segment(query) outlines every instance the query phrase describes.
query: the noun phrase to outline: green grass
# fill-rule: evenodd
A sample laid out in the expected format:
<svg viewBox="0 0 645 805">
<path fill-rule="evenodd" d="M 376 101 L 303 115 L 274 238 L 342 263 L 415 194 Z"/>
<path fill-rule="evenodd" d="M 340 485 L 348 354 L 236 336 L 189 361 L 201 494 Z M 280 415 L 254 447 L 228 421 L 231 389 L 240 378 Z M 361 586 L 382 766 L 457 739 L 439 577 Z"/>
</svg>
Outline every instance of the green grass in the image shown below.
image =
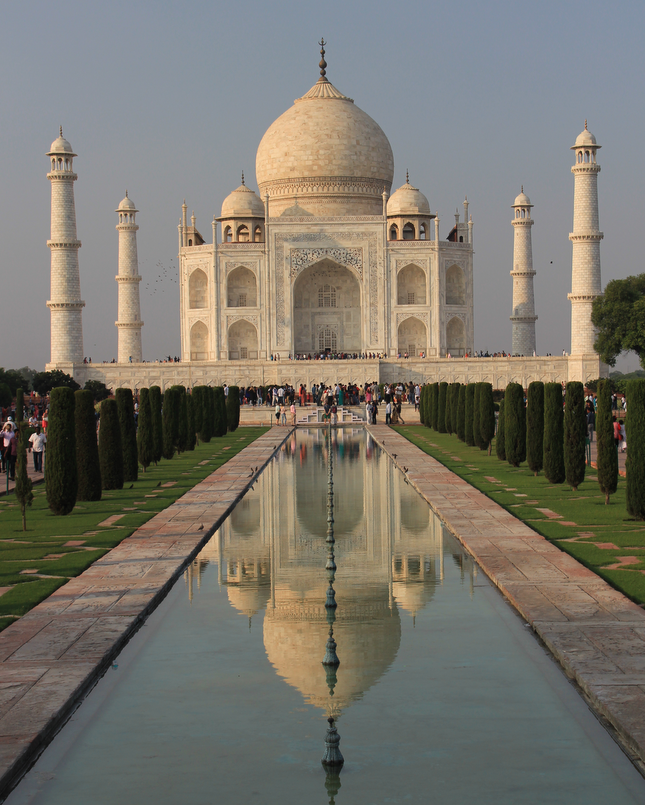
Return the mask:
<svg viewBox="0 0 645 805">
<path fill-rule="evenodd" d="M 43 600 L 73 577 L 78 575 L 156 514 L 166 508 L 266 431 L 267 427 L 244 427 L 174 458 L 149 467 L 145 474 L 140 472 L 138 482 L 126 483 L 124 489 L 104 492 L 102 500 L 97 502 L 80 502 L 68 516 L 55 516 L 48 510 L 44 485 L 34 486 L 34 503 L 27 511 L 27 532 L 23 531 L 19 507 L 13 494 L 0 498 L 0 587 L 11 587 L 0 598 L 0 631 Z M 120 515 L 119 520 L 108 526 L 99 525 L 113 515 Z M 80 545 L 66 545 L 70 542 L 80 542 Z"/>
<path fill-rule="evenodd" d="M 596 471 L 588 466 L 585 480 L 574 493 L 567 484 L 551 485 L 541 472 L 536 478 L 525 464 L 516 469 L 496 458 L 494 442 L 491 456 L 475 447 L 469 447 L 453 436 L 438 433 L 423 426 L 402 426 L 393 429 L 486 495 L 639 604 L 645 604 L 645 523 L 629 517 L 625 503 L 626 483 L 624 478 L 619 478 L 617 491 L 607 506 L 598 485 Z M 632 563 L 613 570 L 608 566 L 620 564 L 620 557 L 629 557 Z M 560 517 L 552 518 L 538 509 L 548 509 Z"/>
</svg>

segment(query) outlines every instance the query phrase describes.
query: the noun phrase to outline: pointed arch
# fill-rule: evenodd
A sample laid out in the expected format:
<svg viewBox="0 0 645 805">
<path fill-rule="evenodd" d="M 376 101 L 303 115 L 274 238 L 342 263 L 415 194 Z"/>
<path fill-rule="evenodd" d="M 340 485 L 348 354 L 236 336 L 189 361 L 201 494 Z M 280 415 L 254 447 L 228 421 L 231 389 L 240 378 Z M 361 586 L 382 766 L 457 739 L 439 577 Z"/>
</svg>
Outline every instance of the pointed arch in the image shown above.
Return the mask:
<svg viewBox="0 0 645 805">
<path fill-rule="evenodd" d="M 190 353 L 192 361 L 200 361 L 208 359 L 209 351 L 209 334 L 207 326 L 201 321 L 197 321 L 192 327 L 190 333 Z"/>
<path fill-rule="evenodd" d="M 424 271 L 418 266 L 414 264 L 409 264 L 400 270 L 397 276 L 397 305 L 425 305 L 427 301 L 426 276 Z"/>
<path fill-rule="evenodd" d="M 231 324 L 228 329 L 228 344 L 229 360 L 252 360 L 258 358 L 258 336 L 256 328 L 253 323 L 245 319 L 241 319 Z"/>
<path fill-rule="evenodd" d="M 466 305 L 465 278 L 463 270 L 459 265 L 454 264 L 447 269 L 445 277 L 445 288 L 446 304 L 451 305 Z"/>
<path fill-rule="evenodd" d="M 453 316 L 446 325 L 446 351 L 453 357 L 464 356 L 466 347 L 466 335 L 464 322 L 457 316 Z"/>
<path fill-rule="evenodd" d="M 409 357 L 415 357 L 421 354 L 427 355 L 427 331 L 426 326 L 422 320 L 412 316 L 405 319 L 399 324 L 398 331 L 398 352 L 402 355 L 408 353 Z"/>
<path fill-rule="evenodd" d="M 197 269 L 190 274 L 189 283 L 189 309 L 200 309 L 208 307 L 207 301 L 208 297 L 208 279 L 206 274 L 202 269 Z"/>
<path fill-rule="evenodd" d="M 228 307 L 255 307 L 258 305 L 257 292 L 257 280 L 254 272 L 245 266 L 238 266 L 229 273 L 227 280 L 227 303 Z"/>
</svg>

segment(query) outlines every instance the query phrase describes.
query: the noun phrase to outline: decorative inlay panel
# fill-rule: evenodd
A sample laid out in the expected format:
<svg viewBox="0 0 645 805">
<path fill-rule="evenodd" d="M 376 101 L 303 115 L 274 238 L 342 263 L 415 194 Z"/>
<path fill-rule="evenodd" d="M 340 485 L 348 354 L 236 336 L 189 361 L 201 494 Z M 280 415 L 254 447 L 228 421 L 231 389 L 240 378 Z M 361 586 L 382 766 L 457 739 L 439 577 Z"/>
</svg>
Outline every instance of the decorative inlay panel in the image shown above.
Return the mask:
<svg viewBox="0 0 645 805">
<path fill-rule="evenodd" d="M 290 249 L 290 262 L 291 266 L 290 273 L 291 279 L 294 280 L 302 270 L 326 257 L 343 266 L 354 268 L 362 280 L 363 272 L 363 248 L 357 248 L 319 247 L 321 248 Z"/>
<path fill-rule="evenodd" d="M 256 315 L 230 315 L 226 317 L 227 323 L 227 329 L 234 323 L 239 320 L 243 320 L 247 321 L 251 323 L 258 329 L 259 325 L 259 317 Z"/>
<path fill-rule="evenodd" d="M 421 312 L 417 313 L 411 312 L 398 312 L 396 318 L 397 331 L 401 323 L 409 318 L 415 318 L 421 320 L 425 325 L 428 330 L 429 325 L 428 318 L 428 312 Z"/>
</svg>

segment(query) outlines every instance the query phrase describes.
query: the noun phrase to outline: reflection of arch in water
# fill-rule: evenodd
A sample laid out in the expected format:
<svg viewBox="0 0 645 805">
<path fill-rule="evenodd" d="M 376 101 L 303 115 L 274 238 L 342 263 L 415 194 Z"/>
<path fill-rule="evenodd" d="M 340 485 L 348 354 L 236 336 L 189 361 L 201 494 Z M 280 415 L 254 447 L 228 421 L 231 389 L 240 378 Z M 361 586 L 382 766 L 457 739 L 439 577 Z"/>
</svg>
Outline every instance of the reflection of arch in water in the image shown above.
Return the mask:
<svg viewBox="0 0 645 805">
<path fill-rule="evenodd" d="M 231 538 L 235 539 L 239 537 L 251 537 L 257 535 L 260 528 L 261 518 L 261 508 L 259 496 L 255 495 L 247 495 L 237 504 L 231 513 L 230 518 Z"/>
</svg>

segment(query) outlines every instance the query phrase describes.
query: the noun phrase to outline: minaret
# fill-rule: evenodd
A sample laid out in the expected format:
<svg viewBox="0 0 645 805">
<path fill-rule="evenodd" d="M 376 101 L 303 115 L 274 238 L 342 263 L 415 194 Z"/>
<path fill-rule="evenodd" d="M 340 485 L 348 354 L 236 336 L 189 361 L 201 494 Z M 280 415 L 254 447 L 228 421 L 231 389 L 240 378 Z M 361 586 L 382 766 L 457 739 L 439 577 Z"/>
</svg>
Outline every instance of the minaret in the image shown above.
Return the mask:
<svg viewBox="0 0 645 805">
<path fill-rule="evenodd" d="M 117 208 L 119 219 L 116 228 L 119 234 L 118 263 L 118 273 L 115 279 L 118 284 L 118 320 L 115 324 L 118 332 L 118 363 L 140 363 L 142 359 L 141 329 L 143 325 L 140 312 L 139 285 L 141 278 L 138 272 L 138 264 L 136 232 L 139 228 L 136 222 L 136 209 L 126 190 L 126 195 Z"/>
<path fill-rule="evenodd" d="M 72 168 L 75 155 L 70 144 L 63 136 L 61 126 L 59 137 L 53 142 L 47 155 L 51 160 L 51 171 L 46 175 L 51 183 L 51 237 L 47 244 L 51 251 L 51 297 L 47 304 L 51 312 L 51 366 L 73 363 L 83 363 L 82 309 L 85 305 L 80 296 L 80 280 L 78 258 L 78 250 L 81 244 L 77 236 L 73 183 L 78 179 Z"/>
<path fill-rule="evenodd" d="M 535 321 L 539 318 L 535 314 L 533 279 L 535 272 L 533 268 L 531 229 L 534 223 L 531 217 L 532 203 L 521 187 L 521 194 L 517 196 L 513 204 L 514 216 L 512 223 L 514 230 L 513 268 L 510 273 L 513 278 L 513 297 L 511 321 L 512 325 L 512 355 L 525 356 L 532 356 L 536 349 Z"/>
<path fill-rule="evenodd" d="M 570 169 L 574 175 L 574 208 L 573 231 L 568 237 L 572 242 L 572 290 L 568 297 L 571 302 L 571 355 L 595 354 L 594 345 L 596 334 L 591 318 L 593 300 L 601 294 L 600 240 L 604 237 L 599 230 L 597 179 L 600 168 L 596 161 L 596 152 L 599 147 L 593 134 L 589 133 L 586 120 L 585 127 L 571 148 L 575 153 L 575 165 Z"/>
</svg>

